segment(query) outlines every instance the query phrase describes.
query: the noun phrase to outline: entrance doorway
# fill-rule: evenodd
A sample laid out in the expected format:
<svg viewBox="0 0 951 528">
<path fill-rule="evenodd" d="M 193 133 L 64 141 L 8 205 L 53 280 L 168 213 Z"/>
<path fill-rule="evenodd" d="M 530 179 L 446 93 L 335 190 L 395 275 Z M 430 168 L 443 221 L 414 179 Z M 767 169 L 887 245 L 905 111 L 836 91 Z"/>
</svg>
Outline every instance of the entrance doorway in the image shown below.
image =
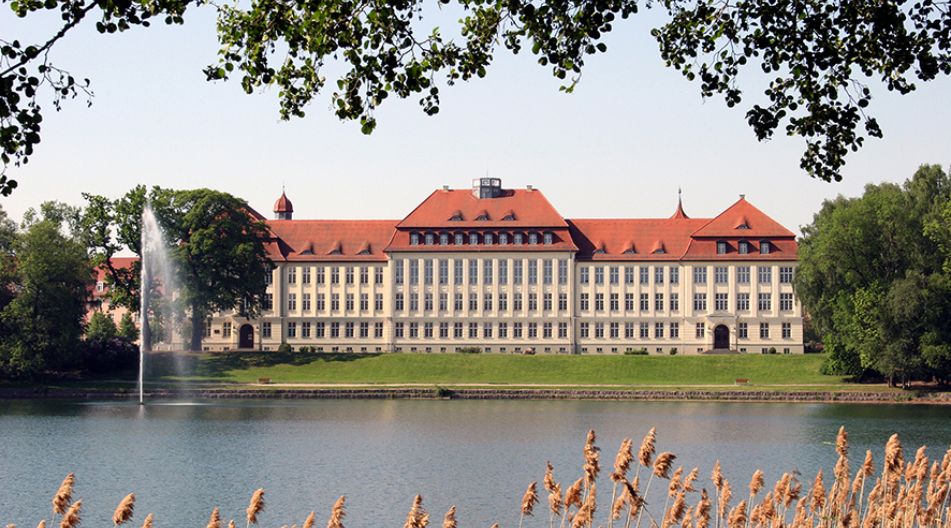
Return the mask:
<svg viewBox="0 0 951 528">
<path fill-rule="evenodd" d="M 730 345 L 729 340 L 729 330 L 727 326 L 723 325 L 717 325 L 714 330 L 714 349 L 729 349 Z"/>
<path fill-rule="evenodd" d="M 246 349 L 250 349 L 254 347 L 254 330 L 252 325 L 248 324 L 245 324 L 240 327 L 239 334 L 239 348 Z"/>
</svg>

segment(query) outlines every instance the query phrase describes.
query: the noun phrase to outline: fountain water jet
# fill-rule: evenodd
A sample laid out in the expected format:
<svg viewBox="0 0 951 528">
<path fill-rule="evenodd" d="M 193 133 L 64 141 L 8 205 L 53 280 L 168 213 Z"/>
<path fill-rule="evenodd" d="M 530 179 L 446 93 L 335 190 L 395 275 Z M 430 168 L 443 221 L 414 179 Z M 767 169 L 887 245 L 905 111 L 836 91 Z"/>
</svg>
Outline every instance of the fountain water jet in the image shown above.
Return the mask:
<svg viewBox="0 0 951 528">
<path fill-rule="evenodd" d="M 176 330 L 178 318 L 174 302 L 174 295 L 179 290 L 168 251 L 168 246 L 161 228 L 150 205 L 146 203 L 142 213 L 140 242 L 141 260 L 140 291 L 140 360 L 138 378 L 139 403 L 144 405 L 144 365 L 146 352 L 151 350 L 153 335 L 148 318 L 150 308 L 156 315 L 163 314 L 165 319 L 163 341 L 167 344 L 170 350 L 179 334 Z"/>
</svg>

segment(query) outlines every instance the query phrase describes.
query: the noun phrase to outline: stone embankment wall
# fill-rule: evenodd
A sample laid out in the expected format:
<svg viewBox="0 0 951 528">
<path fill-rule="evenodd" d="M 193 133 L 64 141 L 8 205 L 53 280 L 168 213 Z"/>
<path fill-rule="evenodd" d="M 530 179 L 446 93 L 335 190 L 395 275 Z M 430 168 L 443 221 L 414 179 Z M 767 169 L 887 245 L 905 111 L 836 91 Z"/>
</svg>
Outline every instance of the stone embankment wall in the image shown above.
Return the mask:
<svg viewBox="0 0 951 528">
<path fill-rule="evenodd" d="M 501 400 L 569 400 L 764 402 L 839 403 L 880 403 L 951 404 L 951 393 L 929 392 L 817 391 L 772 391 L 745 389 L 729 390 L 676 390 L 568 389 L 463 388 L 453 389 L 435 387 L 427 388 L 286 388 L 252 388 L 164 389 L 151 390 L 146 393 L 146 399 L 424 399 Z M 129 391 L 114 391 L 50 388 L 32 388 L 0 389 L 0 399 L 106 399 L 129 400 L 137 398 L 137 394 Z"/>
</svg>

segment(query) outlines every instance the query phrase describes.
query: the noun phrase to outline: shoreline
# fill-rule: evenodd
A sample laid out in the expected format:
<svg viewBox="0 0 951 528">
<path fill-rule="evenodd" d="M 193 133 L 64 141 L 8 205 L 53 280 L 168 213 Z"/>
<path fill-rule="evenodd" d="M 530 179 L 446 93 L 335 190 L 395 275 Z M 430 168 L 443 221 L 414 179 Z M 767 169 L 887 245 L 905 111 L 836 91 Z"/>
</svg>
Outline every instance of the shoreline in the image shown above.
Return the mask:
<svg viewBox="0 0 951 528">
<path fill-rule="evenodd" d="M 667 401 L 781 403 L 823 403 L 951 405 L 951 392 L 881 392 L 871 391 L 783 390 L 730 389 L 726 390 L 678 389 L 599 389 L 565 388 L 460 388 L 431 386 L 427 387 L 301 388 L 250 388 L 246 387 L 181 389 L 165 388 L 146 390 L 145 399 L 280 399 L 291 400 L 314 399 L 404 399 L 459 400 L 590 400 L 613 401 Z M 0 388 L 0 400 L 136 400 L 139 393 L 128 390 L 104 390 L 76 388 L 28 387 L 24 388 Z"/>
</svg>

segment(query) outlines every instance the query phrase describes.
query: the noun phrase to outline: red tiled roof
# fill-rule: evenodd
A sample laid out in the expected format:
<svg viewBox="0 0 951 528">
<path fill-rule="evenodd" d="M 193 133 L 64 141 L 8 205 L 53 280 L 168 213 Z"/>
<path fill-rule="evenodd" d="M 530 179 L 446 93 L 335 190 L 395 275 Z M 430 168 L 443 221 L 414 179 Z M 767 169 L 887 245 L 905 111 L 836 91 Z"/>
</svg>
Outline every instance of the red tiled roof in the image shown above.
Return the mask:
<svg viewBox="0 0 951 528">
<path fill-rule="evenodd" d="M 769 238 L 771 248 L 769 254 L 761 254 L 759 247 L 760 238 L 750 239 L 751 246 L 748 254 L 739 254 L 737 250 L 737 240 L 727 240 L 727 254 L 717 254 L 717 239 L 711 238 L 694 238 L 690 243 L 681 260 L 708 260 L 712 261 L 723 260 L 740 260 L 761 261 L 778 260 L 787 261 L 797 259 L 798 243 L 793 238 Z"/>
<path fill-rule="evenodd" d="M 387 252 L 396 251 L 429 252 L 472 252 L 524 251 L 528 252 L 545 251 L 578 251 L 568 228 L 555 228 L 534 230 L 538 235 L 538 244 L 527 244 L 528 230 L 522 229 L 502 229 L 495 226 L 482 229 L 474 228 L 460 230 L 466 234 L 463 246 L 452 244 L 456 230 L 448 228 L 436 229 L 419 229 L 420 243 L 415 245 L 410 244 L 410 230 L 397 230 L 390 243 L 386 248 Z M 495 235 L 494 244 L 469 244 L 468 231 L 476 232 L 480 234 L 491 233 Z M 444 245 L 439 244 L 439 233 L 449 233 L 450 239 L 450 244 Z M 424 235 L 428 232 L 434 234 L 434 245 L 424 245 Z M 513 239 L 514 233 L 522 233 L 524 237 L 522 245 L 513 245 Z M 498 233 L 509 233 L 509 244 L 499 244 Z M 552 244 L 543 244 L 543 235 L 546 231 L 553 234 Z"/>
<path fill-rule="evenodd" d="M 500 197 L 479 199 L 466 189 L 441 189 L 434 192 L 397 225 L 398 228 L 477 227 L 495 227 L 499 228 L 522 227 L 552 228 L 557 227 L 567 227 L 566 222 L 539 190 L 522 189 L 503 190 Z M 449 221 L 457 213 L 461 213 L 461 220 Z M 476 221 L 483 212 L 489 220 Z M 511 220 L 503 220 L 508 216 L 515 217 Z"/>
<path fill-rule="evenodd" d="M 282 194 L 276 202 L 275 202 L 273 211 L 276 213 L 293 213 L 293 206 L 291 202 L 283 191 Z"/>
<path fill-rule="evenodd" d="M 583 260 L 675 260 L 681 257 L 689 245 L 691 233 L 708 222 L 708 219 L 673 219 L 569 219 L 570 232 L 579 250 L 577 258 Z M 602 245 L 604 253 L 595 252 Z M 661 248 L 665 249 L 665 253 L 656 253 Z M 632 246 L 635 252 L 629 253 Z"/>
<path fill-rule="evenodd" d="M 271 260 L 306 261 L 385 261 L 386 257 L 383 251 L 392 238 L 397 220 L 268 220 L 267 224 L 275 237 L 267 245 L 267 250 Z"/>
<path fill-rule="evenodd" d="M 740 199 L 693 234 L 694 237 L 744 238 L 764 237 L 786 237 L 795 238 L 794 234 L 751 204 L 743 196 Z M 740 229 L 742 225 L 746 225 L 749 229 Z"/>
</svg>

